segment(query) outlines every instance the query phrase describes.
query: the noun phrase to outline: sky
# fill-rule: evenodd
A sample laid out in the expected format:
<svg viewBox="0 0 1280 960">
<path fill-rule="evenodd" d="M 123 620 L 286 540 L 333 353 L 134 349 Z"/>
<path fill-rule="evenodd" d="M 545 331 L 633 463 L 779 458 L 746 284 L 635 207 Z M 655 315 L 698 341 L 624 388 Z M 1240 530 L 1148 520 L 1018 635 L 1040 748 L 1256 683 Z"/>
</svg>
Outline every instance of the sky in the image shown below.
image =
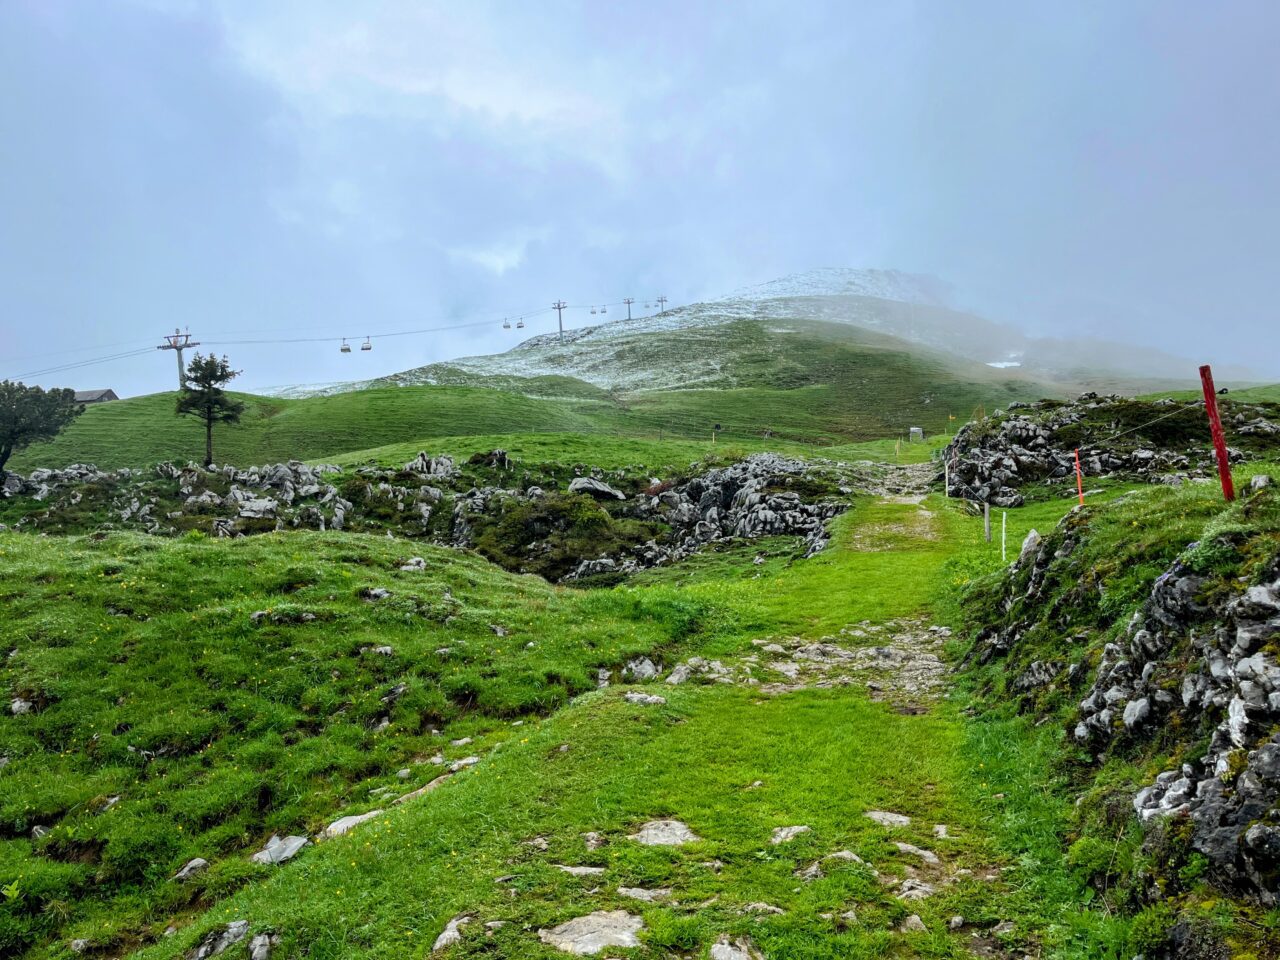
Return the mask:
<svg viewBox="0 0 1280 960">
<path fill-rule="evenodd" d="M 1221 363 L 1243 363 L 1280 380 L 1280 324 L 1274 316 L 1280 206 L 1280 5 L 1268 0 L 1042 3 L 944 0 L 507 2 L 263 0 L 0 0 L 0 377 L 134 395 L 176 386 L 174 359 L 151 348 L 177 326 L 234 363 L 243 389 L 366 378 L 462 355 L 496 352 L 554 326 L 553 300 L 579 305 L 663 296 L 680 305 L 819 266 L 896 268 L 943 278 L 961 306 L 1036 334 L 1101 336 Z M 374 349 L 341 354 L 339 340 L 369 335 Z M 501 317 L 530 313 L 525 330 L 502 330 Z M 566 324 L 593 323 L 587 309 L 573 309 Z"/>
</svg>

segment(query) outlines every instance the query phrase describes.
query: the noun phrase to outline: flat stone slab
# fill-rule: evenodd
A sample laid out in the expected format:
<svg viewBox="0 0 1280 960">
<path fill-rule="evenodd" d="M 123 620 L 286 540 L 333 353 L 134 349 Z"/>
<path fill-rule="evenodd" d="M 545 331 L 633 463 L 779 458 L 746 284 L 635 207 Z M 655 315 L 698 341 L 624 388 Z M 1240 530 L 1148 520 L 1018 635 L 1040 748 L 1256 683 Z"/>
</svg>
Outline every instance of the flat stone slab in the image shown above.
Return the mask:
<svg viewBox="0 0 1280 960">
<path fill-rule="evenodd" d="M 592 955 L 608 947 L 637 947 L 641 945 L 636 934 L 645 927 L 642 918 L 621 910 L 599 911 L 571 920 L 552 928 L 538 930 L 540 940 L 564 952 L 581 955 Z"/>
<path fill-rule="evenodd" d="M 774 828 L 770 842 L 775 845 L 787 842 L 804 833 L 810 832 L 810 827 L 806 825 L 798 825 Z"/>
<path fill-rule="evenodd" d="M 645 823 L 637 833 L 630 837 L 642 845 L 668 846 L 677 846 L 697 841 L 701 839 L 682 822 L 677 820 L 656 820 Z"/>
<path fill-rule="evenodd" d="M 910 817 L 892 812 L 874 810 L 865 812 L 864 816 L 884 826 L 893 827 L 902 827 L 909 826 L 911 822 Z"/>
<path fill-rule="evenodd" d="M 278 864 L 283 863 L 291 859 L 309 843 L 308 838 L 303 836 L 289 836 L 282 839 L 274 835 L 267 843 L 265 847 L 251 858 L 253 862 L 264 864 Z"/>
<path fill-rule="evenodd" d="M 901 853 L 917 857 L 929 864 L 938 864 L 940 861 L 936 854 L 924 848 L 921 848 L 908 843 L 900 842 L 895 842 L 895 846 Z"/>
<path fill-rule="evenodd" d="M 763 955 L 750 939 L 740 938 L 731 940 L 726 936 L 722 936 L 710 949 L 710 960 L 764 960 Z"/>
<path fill-rule="evenodd" d="M 431 792 L 451 778 L 452 774 L 447 773 L 434 779 L 425 785 L 415 790 L 401 796 L 394 800 L 392 804 L 401 804 L 418 798 Z"/>
<path fill-rule="evenodd" d="M 663 697 L 636 691 L 632 691 L 624 694 L 624 699 L 629 703 L 640 705 L 665 705 L 667 701 Z"/>
<path fill-rule="evenodd" d="M 340 818 L 326 827 L 323 835 L 327 838 L 334 838 L 343 835 L 363 823 L 375 818 L 384 812 L 378 809 L 359 815 L 352 815 Z"/>
<path fill-rule="evenodd" d="M 573 866 L 557 864 L 554 866 L 559 870 L 573 876 L 595 876 L 603 874 L 606 868 L 602 867 L 586 866 Z"/>
<path fill-rule="evenodd" d="M 632 887 L 618 887 L 619 895 L 646 902 L 657 902 L 670 897 L 672 890 L 668 888 L 662 888 L 648 889 Z"/>
</svg>

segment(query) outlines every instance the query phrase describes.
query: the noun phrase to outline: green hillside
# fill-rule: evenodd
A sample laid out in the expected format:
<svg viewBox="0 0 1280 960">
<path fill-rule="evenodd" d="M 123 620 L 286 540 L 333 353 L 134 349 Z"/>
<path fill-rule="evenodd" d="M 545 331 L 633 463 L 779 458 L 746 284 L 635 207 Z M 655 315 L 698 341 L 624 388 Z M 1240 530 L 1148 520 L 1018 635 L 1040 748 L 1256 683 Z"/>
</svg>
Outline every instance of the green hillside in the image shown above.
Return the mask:
<svg viewBox="0 0 1280 960">
<path fill-rule="evenodd" d="M 773 698 L 737 684 L 641 687 L 667 700 L 656 707 L 626 702 L 617 686 L 566 701 L 595 686 L 596 671 L 641 652 L 669 665 L 698 652 L 743 667 L 756 639 L 780 633 L 817 639 L 849 623 L 876 623 L 941 613 L 945 564 L 958 555 L 997 564 L 974 522 L 941 501 L 921 507 L 868 499 L 837 523 L 835 545 L 818 559 L 794 565 L 784 551 L 761 567 L 751 545 L 690 569 L 683 581 L 578 593 L 503 574 L 478 559 L 374 537 L 283 534 L 237 541 L 161 540 L 126 535 L 73 539 L 0 534 L 0 552 L 11 574 L 2 638 L 15 652 L 0 668 L 4 688 L 35 703 L 32 713 L 0 720 L 0 753 L 10 759 L 0 779 L 0 872 L 13 893 L 0 907 L 0 949 L 32 959 L 70 956 L 66 944 L 81 939 L 97 954 L 178 957 L 220 925 L 242 917 L 281 937 L 280 955 L 340 958 L 423 956 L 452 915 L 508 922 L 488 939 L 478 921 L 454 955 L 552 956 L 532 931 L 593 909 L 632 909 L 644 918 L 650 950 L 695 952 L 723 933 L 750 934 L 774 957 L 876 956 L 898 943 L 951 950 L 946 918 L 961 913 L 980 928 L 1011 919 L 1011 944 L 1056 921 L 1093 943 L 1110 936 L 1104 917 L 1076 917 L 1077 886 L 1047 854 L 1068 804 L 1041 792 L 1047 753 L 1014 724 L 971 726 L 956 709 L 902 710 L 856 691 L 811 689 Z M 920 876 L 893 840 L 929 848 L 972 877 L 948 883 L 926 902 L 902 902 L 883 879 Z M 271 833 L 313 835 L 340 815 L 385 811 L 339 840 L 322 840 L 282 867 L 250 862 Z M 702 839 L 689 849 L 643 848 L 626 839 L 646 819 L 685 820 Z M 431 793 L 397 806 L 387 800 L 431 783 L 460 758 L 479 757 Z M 835 850 L 850 850 L 866 862 L 828 861 L 821 879 L 798 884 L 794 873 Z M 636 904 L 618 887 L 671 888 L 672 903 Z M 862 816 L 880 808 L 912 816 L 911 828 L 891 831 Z M 770 846 L 771 831 L 795 823 L 811 829 L 786 847 Z M 193 856 L 211 864 L 186 882 L 169 879 Z M 897 934 L 908 913 L 922 916 L 930 932 Z M 555 865 L 600 867 L 601 877 L 573 878 Z M 399 571 L 411 548 L 428 559 L 424 571 Z M 1006 881 L 997 870 L 1031 854 L 1031 864 Z M 1030 837 L 1013 826 L 1030 818 L 1043 825 Z M 931 836 L 932 823 L 948 824 L 949 839 Z M 762 902 L 783 913 L 751 913 Z"/>
<path fill-rule="evenodd" d="M 432 439 L 495 435 L 571 433 L 662 440 L 671 438 L 709 441 L 717 423 L 719 442 L 735 441 L 750 449 L 760 442 L 832 445 L 905 435 L 912 425 L 935 434 L 965 421 L 976 407 L 1000 407 L 1015 399 L 1034 399 L 1055 389 L 906 347 L 903 342 L 830 324 L 813 324 L 809 333 L 768 334 L 759 324 L 742 323 L 698 330 L 699 341 L 714 339 L 736 367 L 732 387 L 608 393 L 568 377 L 501 378 L 501 386 L 417 386 L 385 387 L 304 399 L 282 399 L 240 395 L 248 406 L 241 424 L 217 429 L 214 454 L 219 462 L 256 463 L 291 459 L 324 460 L 391 444 L 433 446 Z M 203 434 L 200 423 L 173 415 L 174 394 L 159 394 L 92 406 L 59 439 L 15 455 L 10 468 L 21 471 L 82 461 L 109 468 L 202 458 Z M 694 350 L 680 332 L 653 336 L 651 348 L 629 362 L 659 365 L 666 350 Z"/>
</svg>

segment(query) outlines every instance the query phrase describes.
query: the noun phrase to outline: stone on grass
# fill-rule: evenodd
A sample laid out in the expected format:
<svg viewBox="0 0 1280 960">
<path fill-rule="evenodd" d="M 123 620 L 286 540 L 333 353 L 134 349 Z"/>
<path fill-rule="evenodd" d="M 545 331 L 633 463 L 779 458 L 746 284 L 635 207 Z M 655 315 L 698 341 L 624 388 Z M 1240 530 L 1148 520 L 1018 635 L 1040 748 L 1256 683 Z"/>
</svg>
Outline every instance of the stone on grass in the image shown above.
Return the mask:
<svg viewBox="0 0 1280 960">
<path fill-rule="evenodd" d="M 19 697 L 12 700 L 10 706 L 11 713 L 16 716 L 30 713 L 35 705 L 30 701 Z"/>
<path fill-rule="evenodd" d="M 249 925 L 248 920 L 238 920 L 228 923 L 222 928 L 210 932 L 187 956 L 189 960 L 202 960 L 222 954 L 231 947 L 243 940 L 247 934 Z"/>
<path fill-rule="evenodd" d="M 418 798 L 434 790 L 450 778 L 453 775 L 447 773 L 434 779 L 425 785 L 400 797 L 393 801 L 393 804 L 401 804 Z"/>
<path fill-rule="evenodd" d="M 749 939 L 741 938 L 732 940 L 727 936 L 721 936 L 717 942 L 710 949 L 710 960 L 764 960 L 763 955 L 759 950 Z"/>
<path fill-rule="evenodd" d="M 624 694 L 624 699 L 630 703 L 640 705 L 665 705 L 667 701 L 663 697 L 636 691 L 631 691 Z"/>
<path fill-rule="evenodd" d="M 900 900 L 912 901 L 925 899 L 936 893 L 936 889 L 929 883 L 912 878 L 904 880 L 897 895 Z"/>
<path fill-rule="evenodd" d="M 574 866 L 555 864 L 555 868 L 573 876 L 596 876 L 604 873 L 606 868 L 602 867 L 588 866 Z"/>
<path fill-rule="evenodd" d="M 863 859 L 853 852 L 846 850 L 840 850 L 827 855 L 823 860 L 836 860 L 856 863 L 860 864 L 864 863 Z"/>
<path fill-rule="evenodd" d="M 468 756 L 456 761 L 450 765 L 449 770 L 452 773 L 456 773 L 461 770 L 479 763 L 480 759 L 478 756 Z"/>
<path fill-rule="evenodd" d="M 658 667 L 647 657 L 638 657 L 628 662 L 623 669 L 622 676 L 630 681 L 644 681 L 656 678 L 659 674 Z"/>
<path fill-rule="evenodd" d="M 687 664 L 679 664 L 674 668 L 672 672 L 666 679 L 666 683 L 672 685 L 678 685 L 683 683 L 689 679 L 692 674 L 692 668 Z"/>
<path fill-rule="evenodd" d="M 282 839 L 278 835 L 273 835 L 262 850 L 255 854 L 251 858 L 253 862 L 263 864 L 281 864 L 291 859 L 310 842 L 306 836 L 289 836 Z"/>
<path fill-rule="evenodd" d="M 948 921 L 948 929 L 952 931 L 959 931 L 965 924 L 965 918 L 961 915 L 954 915 Z"/>
<path fill-rule="evenodd" d="M 874 810 L 863 813 L 865 817 L 887 827 L 902 827 L 909 826 L 911 822 L 910 817 L 892 812 Z"/>
<path fill-rule="evenodd" d="M 86 952 L 92 944 L 88 939 L 77 939 L 70 942 L 69 947 L 71 951 L 78 954 Z"/>
<path fill-rule="evenodd" d="M 258 934 L 250 941 L 249 952 L 249 960 L 269 960 L 272 948 L 278 941 L 278 937 L 266 934 Z"/>
<path fill-rule="evenodd" d="M 804 833 L 809 832 L 811 828 L 806 825 L 796 825 L 775 828 L 772 834 L 771 843 L 775 845 L 787 842 Z"/>
<path fill-rule="evenodd" d="M 335 821 L 325 828 L 323 835 L 327 838 L 334 838 L 345 834 L 357 826 L 381 815 L 383 811 L 378 809 L 362 814 L 345 816 Z"/>
<path fill-rule="evenodd" d="M 943 839 L 949 838 L 948 826 L 944 824 L 936 824 L 933 828 L 933 834 L 936 838 Z"/>
<path fill-rule="evenodd" d="M 619 886 L 618 891 L 619 895 L 646 902 L 654 902 L 668 898 L 671 893 L 671 888 L 661 888 L 649 889 L 634 887 L 625 887 Z"/>
<path fill-rule="evenodd" d="M 660 846 L 677 846 L 697 841 L 701 839 L 695 834 L 681 820 L 653 820 L 644 824 L 637 833 L 630 837 L 643 845 Z"/>
<path fill-rule="evenodd" d="M 538 930 L 541 941 L 564 952 L 581 955 L 593 955 L 608 947 L 637 947 L 641 944 L 636 934 L 644 928 L 643 919 L 622 910 L 609 911 L 598 911 L 571 920 L 552 928 Z"/>
<path fill-rule="evenodd" d="M 239 511 L 239 517 L 246 518 L 264 519 L 275 517 L 279 502 L 270 498 L 254 498 L 242 502 Z"/>
<path fill-rule="evenodd" d="M 895 847 L 902 853 L 917 857 L 927 863 L 932 864 L 937 864 L 941 861 L 932 851 L 902 842 L 895 842 Z"/>
<path fill-rule="evenodd" d="M 463 914 L 455 917 L 448 921 L 444 929 L 434 942 L 432 948 L 432 952 L 437 952 L 460 941 L 462 937 L 461 927 L 471 922 L 471 916 Z"/>
<path fill-rule="evenodd" d="M 781 908 L 771 904 L 763 902 L 752 902 L 743 907 L 743 912 L 751 913 L 777 915 L 784 915 L 786 911 Z"/>
<path fill-rule="evenodd" d="M 927 932 L 927 928 L 922 920 L 918 915 L 912 914 L 905 919 L 898 928 L 900 932 Z"/>
<path fill-rule="evenodd" d="M 579 477 L 572 480 L 567 488 L 570 493 L 585 493 L 597 498 L 611 498 L 621 500 L 626 500 L 625 494 L 603 482 L 590 477 Z"/>
<path fill-rule="evenodd" d="M 425 559 L 421 557 L 413 557 L 400 567 L 400 571 L 420 571 L 425 569 L 426 565 Z"/>
<path fill-rule="evenodd" d="M 196 857 L 190 860 L 171 878 L 175 881 L 184 881 L 207 869 L 209 865 L 208 861 L 203 858 Z"/>
</svg>

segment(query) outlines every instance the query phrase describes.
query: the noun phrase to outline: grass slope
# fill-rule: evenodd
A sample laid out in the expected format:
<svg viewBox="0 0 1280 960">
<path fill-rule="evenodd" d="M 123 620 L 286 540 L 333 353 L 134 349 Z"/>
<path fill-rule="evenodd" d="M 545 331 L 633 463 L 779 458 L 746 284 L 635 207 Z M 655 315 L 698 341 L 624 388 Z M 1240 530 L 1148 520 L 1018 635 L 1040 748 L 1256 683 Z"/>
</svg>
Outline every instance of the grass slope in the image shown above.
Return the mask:
<svg viewBox="0 0 1280 960">
<path fill-rule="evenodd" d="M 202 894 L 217 897 L 267 871 L 242 859 L 272 832 L 316 831 L 339 805 L 369 805 L 368 789 L 394 783 L 401 793 L 438 775 L 438 767 L 412 763 L 442 750 L 453 760 L 469 751 L 450 747 L 447 740 L 509 729 L 504 719 L 549 711 L 595 685 L 595 670 L 641 652 L 653 654 L 698 630 L 707 613 L 697 601 L 666 592 L 593 594 L 556 591 L 537 578 L 509 576 L 479 559 L 372 537 L 292 534 L 255 537 L 229 544 L 196 537 L 174 542 L 126 535 L 81 539 L 0 535 L 5 615 L 0 642 L 11 653 L 0 670 L 0 686 L 35 703 L 33 713 L 0 721 L 0 755 L 10 758 L 0 775 L 0 874 L 18 893 L 0 908 L 0 953 L 11 955 L 61 929 L 103 943 L 127 946 L 132 930 Z M 193 890 L 166 881 L 194 855 L 216 863 Z M 428 558 L 426 571 L 398 570 L 412 552 Z M 374 603 L 361 595 L 377 585 L 393 594 Z M 393 774 L 406 766 L 413 776 L 402 784 Z M 36 826 L 50 831 L 33 841 Z"/>
<path fill-rule="evenodd" d="M 912 425 L 933 434 L 965 421 L 975 408 L 1004 406 L 1013 399 L 1033 399 L 1053 389 L 837 324 L 802 324 L 790 334 L 772 332 L 760 322 L 747 322 L 648 337 L 609 362 L 651 371 L 654 384 L 673 356 L 694 356 L 728 372 L 692 389 L 608 393 L 570 377 L 479 377 L 473 385 L 383 387 L 300 400 L 239 395 L 248 404 L 242 424 L 215 429 L 215 454 L 218 461 L 245 464 L 293 459 L 324 460 L 393 444 L 431 445 L 431 440 L 492 435 L 570 433 L 652 439 L 709 441 L 718 423 L 720 441 L 734 441 L 751 450 L 763 441 L 830 446 L 906 434 Z M 82 462 L 109 468 L 202 458 L 203 428 L 197 421 L 173 416 L 174 394 L 158 394 L 89 407 L 78 421 L 52 443 L 35 446 L 12 458 L 14 471 Z M 708 338 L 717 344 L 725 364 L 696 352 Z"/>
<path fill-rule="evenodd" d="M 399 572 L 407 544 L 348 535 L 278 535 L 236 542 L 0 537 L 11 579 L 4 632 L 18 653 L 4 664 L 2 681 L 18 695 L 46 697 L 35 713 L 0 720 L 5 753 L 1 879 L 17 887 L 0 909 L 7 949 L 28 958 L 66 957 L 73 936 L 115 955 L 149 942 L 144 958 L 177 957 L 216 925 L 241 917 L 282 936 L 281 955 L 354 958 L 423 956 L 451 915 L 509 921 L 489 938 L 476 922 L 452 955 L 554 956 L 531 931 L 592 910 L 625 907 L 645 916 L 649 948 L 699 954 L 721 933 L 750 934 L 771 957 L 963 956 L 969 937 L 945 932 L 946 918 L 959 912 L 980 925 L 1014 919 L 1013 942 L 1056 925 L 1083 946 L 1070 956 L 1110 957 L 1123 928 L 1075 908 L 1081 885 L 1061 868 L 1059 836 L 1069 805 L 1046 785 L 1052 748 L 1012 721 L 970 727 L 954 703 L 904 714 L 852 687 L 763 698 L 748 687 L 661 686 L 666 706 L 629 705 L 615 686 L 546 713 L 593 684 L 594 668 L 646 650 L 669 663 L 683 654 L 742 655 L 754 639 L 784 633 L 816 638 L 844 623 L 943 612 L 948 564 L 994 552 L 955 505 L 932 498 L 924 504 L 867 500 L 838 522 L 832 547 L 816 561 L 797 561 L 781 550 L 757 567 L 758 544 L 729 550 L 613 590 L 579 593 L 501 574 L 478 560 L 430 550 L 426 573 Z M 315 830 L 335 816 L 384 806 L 370 791 L 416 787 L 438 771 L 418 760 L 442 748 L 449 760 L 469 752 L 484 759 L 435 791 L 273 870 L 247 861 L 270 831 Z M 824 880 L 801 884 L 793 872 L 832 850 L 851 849 L 889 878 L 911 866 L 892 840 L 934 848 L 953 867 L 986 871 L 1022 859 L 1014 884 L 964 878 L 923 903 L 902 903 L 858 864 L 829 865 Z M 704 840 L 688 849 L 642 848 L 625 839 L 641 821 L 664 816 L 683 818 Z M 892 834 L 860 815 L 876 807 L 912 814 L 911 828 Z M 621 898 L 618 886 L 672 887 L 672 902 L 648 905 Z M 214 861 L 208 873 L 185 885 L 167 879 L 191 855 Z M 811 832 L 780 848 L 768 842 L 774 826 L 809 825 Z M 557 863 L 603 866 L 602 876 L 577 879 L 554 869 Z M 894 930 L 911 911 L 923 916 L 928 932 L 903 935 Z M 394 596 L 369 604 L 360 588 L 385 584 Z M 778 906 L 783 915 L 742 912 L 757 901 Z M 407 688 L 390 710 L 381 701 L 400 682 Z M 948 823 L 953 839 L 932 838 L 932 823 Z M 32 823 L 53 827 L 39 842 L 28 839 Z M 584 832 L 600 832 L 606 844 L 587 850 Z M 390 642 L 394 657 L 359 651 Z M 543 836 L 545 853 L 523 842 Z"/>
</svg>

